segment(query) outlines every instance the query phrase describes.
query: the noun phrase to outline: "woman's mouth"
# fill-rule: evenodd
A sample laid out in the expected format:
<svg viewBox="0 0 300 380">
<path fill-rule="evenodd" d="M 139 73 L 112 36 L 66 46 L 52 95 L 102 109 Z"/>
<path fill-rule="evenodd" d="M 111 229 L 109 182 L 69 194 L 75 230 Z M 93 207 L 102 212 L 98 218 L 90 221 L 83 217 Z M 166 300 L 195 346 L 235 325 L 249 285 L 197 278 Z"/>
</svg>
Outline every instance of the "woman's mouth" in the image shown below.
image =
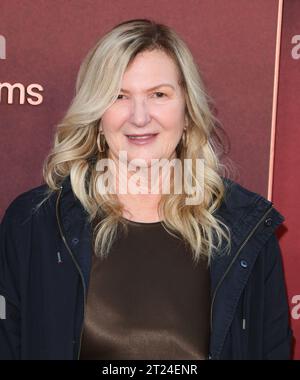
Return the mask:
<svg viewBox="0 0 300 380">
<path fill-rule="evenodd" d="M 149 134 L 131 135 L 126 135 L 126 136 L 130 142 L 136 145 L 142 145 L 147 144 L 153 142 L 158 134 L 158 133 L 154 134 Z"/>
</svg>

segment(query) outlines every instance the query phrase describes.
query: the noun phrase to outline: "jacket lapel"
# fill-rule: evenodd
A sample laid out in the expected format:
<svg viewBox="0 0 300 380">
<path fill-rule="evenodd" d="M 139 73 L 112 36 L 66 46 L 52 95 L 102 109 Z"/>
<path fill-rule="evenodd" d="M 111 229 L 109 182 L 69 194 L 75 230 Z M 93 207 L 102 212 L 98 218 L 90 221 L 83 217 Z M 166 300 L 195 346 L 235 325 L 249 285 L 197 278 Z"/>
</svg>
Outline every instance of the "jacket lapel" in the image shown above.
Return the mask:
<svg viewBox="0 0 300 380">
<path fill-rule="evenodd" d="M 74 255 L 74 257 L 78 264 L 84 281 L 85 288 L 87 289 L 88 285 L 91 262 L 92 250 L 92 233 L 90 224 L 88 221 L 88 215 L 79 201 L 75 196 L 72 190 L 70 179 L 68 176 L 63 183 L 63 190 L 60 202 L 60 209 L 61 221 L 65 237 L 70 249 Z"/>
</svg>

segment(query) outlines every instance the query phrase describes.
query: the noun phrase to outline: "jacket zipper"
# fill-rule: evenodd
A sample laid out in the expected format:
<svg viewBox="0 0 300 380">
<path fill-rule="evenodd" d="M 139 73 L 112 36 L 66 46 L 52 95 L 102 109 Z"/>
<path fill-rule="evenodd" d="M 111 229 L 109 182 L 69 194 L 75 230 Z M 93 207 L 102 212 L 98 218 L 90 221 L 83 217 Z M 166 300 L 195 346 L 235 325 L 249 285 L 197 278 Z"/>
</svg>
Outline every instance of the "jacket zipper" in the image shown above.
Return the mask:
<svg viewBox="0 0 300 380">
<path fill-rule="evenodd" d="M 261 223 L 270 212 L 273 208 L 273 205 L 271 205 L 258 222 L 249 233 L 241 245 L 231 262 L 227 269 L 218 283 L 215 289 L 212 299 L 211 307 L 210 320 L 210 328 L 212 333 L 213 312 L 214 303 L 216 296 L 218 290 L 219 290 L 220 286 L 229 272 L 232 266 L 242 250 L 249 240 L 253 235 L 260 225 Z"/>
<path fill-rule="evenodd" d="M 247 309 L 246 311 L 247 303 L 247 284 L 243 292 L 242 313 L 242 330 L 246 330 L 247 326 L 246 323 L 247 321 L 246 322 Z"/>
<path fill-rule="evenodd" d="M 61 185 L 59 192 L 56 203 L 56 216 L 59 229 L 61 237 L 65 246 L 67 249 L 80 275 L 84 293 L 84 306 L 83 304 L 84 310 L 84 317 L 85 315 L 86 287 L 84 279 L 83 274 L 79 265 L 73 254 L 72 250 L 70 248 L 64 235 L 59 216 L 59 202 L 63 188 Z M 79 360 L 81 348 L 82 338 L 83 332 L 83 328 L 82 326 L 80 336 L 79 347 L 77 355 L 77 360 Z"/>
<path fill-rule="evenodd" d="M 248 335 L 248 332 L 246 332 L 246 329 L 248 329 L 248 322 L 247 318 L 248 312 L 247 304 L 249 289 L 247 285 L 247 283 L 243 292 L 242 312 L 242 333 L 241 337 L 242 343 L 241 349 L 242 355 L 242 359 L 246 359 L 247 357 Z"/>
</svg>

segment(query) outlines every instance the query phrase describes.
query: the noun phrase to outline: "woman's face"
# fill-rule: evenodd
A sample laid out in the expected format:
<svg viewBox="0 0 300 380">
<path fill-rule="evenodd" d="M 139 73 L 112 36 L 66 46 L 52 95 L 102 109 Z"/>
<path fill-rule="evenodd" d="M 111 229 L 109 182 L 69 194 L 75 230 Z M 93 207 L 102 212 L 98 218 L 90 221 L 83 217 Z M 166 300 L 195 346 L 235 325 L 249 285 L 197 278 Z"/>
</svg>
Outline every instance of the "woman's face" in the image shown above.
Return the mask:
<svg viewBox="0 0 300 380">
<path fill-rule="evenodd" d="M 147 166 L 151 166 L 151 159 L 171 159 L 176 157 L 175 149 L 180 140 L 185 125 L 185 101 L 183 91 L 179 84 L 179 74 L 176 66 L 172 59 L 165 53 L 159 50 L 140 52 L 126 70 L 122 79 L 121 88 L 118 98 L 105 112 L 102 117 L 102 124 L 103 132 L 109 148 L 109 158 L 118 159 L 120 151 L 126 151 L 128 162 L 136 158 L 145 160 Z M 142 135 L 149 135 L 143 139 Z"/>
</svg>

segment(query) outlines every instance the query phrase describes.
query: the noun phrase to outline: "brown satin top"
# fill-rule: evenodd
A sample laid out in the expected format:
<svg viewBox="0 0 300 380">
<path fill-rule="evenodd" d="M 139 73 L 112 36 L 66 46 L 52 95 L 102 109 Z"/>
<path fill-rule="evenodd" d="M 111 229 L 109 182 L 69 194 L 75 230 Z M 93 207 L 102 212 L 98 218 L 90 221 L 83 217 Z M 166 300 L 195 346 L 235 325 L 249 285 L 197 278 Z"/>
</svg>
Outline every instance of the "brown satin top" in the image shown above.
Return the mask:
<svg viewBox="0 0 300 380">
<path fill-rule="evenodd" d="M 169 234 L 164 228 L 161 222 L 147 223 L 127 221 L 129 227 L 127 237 L 123 231 L 114 244 L 107 258 L 101 259 L 93 255 L 91 272 L 85 312 L 80 359 L 113 360 L 135 359 L 154 360 L 207 359 L 209 344 L 210 280 L 207 260 L 200 260 L 197 265 L 193 262 L 191 252 L 181 240 Z"/>
</svg>

